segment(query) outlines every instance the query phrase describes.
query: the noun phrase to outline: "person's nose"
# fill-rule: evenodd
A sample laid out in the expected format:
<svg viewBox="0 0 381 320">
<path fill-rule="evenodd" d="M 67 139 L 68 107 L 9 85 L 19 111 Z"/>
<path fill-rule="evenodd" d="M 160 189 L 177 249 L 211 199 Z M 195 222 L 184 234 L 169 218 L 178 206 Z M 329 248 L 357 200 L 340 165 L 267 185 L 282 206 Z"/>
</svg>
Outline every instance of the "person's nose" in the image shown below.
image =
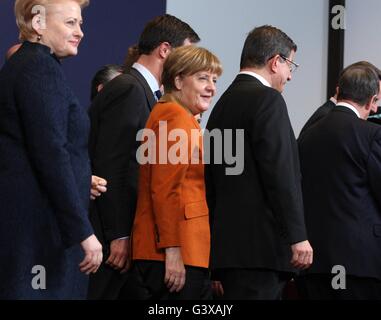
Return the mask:
<svg viewBox="0 0 381 320">
<path fill-rule="evenodd" d="M 216 83 L 212 80 L 210 81 L 209 81 L 207 86 L 206 89 L 207 91 L 212 93 L 213 97 L 215 95 L 216 89 Z"/>
<path fill-rule="evenodd" d="M 78 24 L 76 29 L 75 32 L 75 36 L 81 39 L 84 37 L 84 34 L 81 28 L 81 26 L 82 25 Z"/>
</svg>

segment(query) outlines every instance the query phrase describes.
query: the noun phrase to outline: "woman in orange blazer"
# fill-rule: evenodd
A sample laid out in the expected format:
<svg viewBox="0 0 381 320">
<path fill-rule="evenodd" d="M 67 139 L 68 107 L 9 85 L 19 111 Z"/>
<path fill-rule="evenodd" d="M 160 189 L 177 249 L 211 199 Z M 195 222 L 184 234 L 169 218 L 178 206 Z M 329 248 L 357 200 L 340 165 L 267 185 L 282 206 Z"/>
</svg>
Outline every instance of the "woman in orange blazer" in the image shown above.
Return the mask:
<svg viewBox="0 0 381 320">
<path fill-rule="evenodd" d="M 207 110 L 216 91 L 216 81 L 223 71 L 217 57 L 202 47 L 186 46 L 175 49 L 165 62 L 162 78 L 163 85 L 166 93 L 153 108 L 143 133 L 144 140 L 138 151 L 140 166 L 137 210 L 132 234 L 134 271 L 141 277 L 150 297 L 154 299 L 202 299 L 208 275 L 210 244 L 210 235 L 208 209 L 206 201 L 204 179 L 204 168 L 202 160 L 202 138 L 201 129 L 195 116 Z"/>
</svg>

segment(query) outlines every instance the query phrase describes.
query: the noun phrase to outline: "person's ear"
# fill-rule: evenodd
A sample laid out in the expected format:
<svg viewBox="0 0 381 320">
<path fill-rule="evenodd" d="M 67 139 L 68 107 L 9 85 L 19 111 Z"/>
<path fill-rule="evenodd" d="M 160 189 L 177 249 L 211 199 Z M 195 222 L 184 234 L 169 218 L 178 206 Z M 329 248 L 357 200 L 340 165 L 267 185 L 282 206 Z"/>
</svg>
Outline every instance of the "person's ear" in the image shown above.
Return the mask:
<svg viewBox="0 0 381 320">
<path fill-rule="evenodd" d="M 378 101 L 377 96 L 378 95 L 375 95 L 371 97 L 365 105 L 365 110 L 368 111 L 374 111 L 377 101 Z"/>
<path fill-rule="evenodd" d="M 280 61 L 279 63 L 279 57 L 280 57 L 279 55 L 275 55 L 273 58 L 268 61 L 269 67 L 272 73 L 276 73 L 278 70 Z"/>
<path fill-rule="evenodd" d="M 372 112 L 377 112 L 378 110 L 378 102 L 379 100 L 378 95 L 374 95 L 372 98 Z"/>
<path fill-rule="evenodd" d="M 183 86 L 183 84 L 182 77 L 179 75 L 175 77 L 174 82 L 175 87 L 177 90 L 181 90 Z"/>
<path fill-rule="evenodd" d="M 162 59 L 166 59 L 169 54 L 170 54 L 171 50 L 171 46 L 168 42 L 164 42 L 159 45 L 159 54 Z"/>
<path fill-rule="evenodd" d="M 36 32 L 37 35 L 41 36 L 43 32 L 44 27 L 43 18 L 41 14 L 38 14 L 33 16 L 31 24 L 32 25 L 32 29 Z"/>
</svg>

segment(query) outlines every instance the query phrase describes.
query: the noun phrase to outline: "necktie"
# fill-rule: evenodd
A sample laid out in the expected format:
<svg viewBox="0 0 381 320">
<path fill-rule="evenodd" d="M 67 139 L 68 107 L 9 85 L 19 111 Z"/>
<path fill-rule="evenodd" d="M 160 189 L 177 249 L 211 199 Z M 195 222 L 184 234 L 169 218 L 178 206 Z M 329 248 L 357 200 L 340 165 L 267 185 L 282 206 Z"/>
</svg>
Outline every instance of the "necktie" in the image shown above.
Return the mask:
<svg viewBox="0 0 381 320">
<path fill-rule="evenodd" d="M 154 92 L 155 96 L 157 100 L 161 100 L 160 99 L 162 96 L 162 94 L 160 90 L 158 90 Z"/>
</svg>

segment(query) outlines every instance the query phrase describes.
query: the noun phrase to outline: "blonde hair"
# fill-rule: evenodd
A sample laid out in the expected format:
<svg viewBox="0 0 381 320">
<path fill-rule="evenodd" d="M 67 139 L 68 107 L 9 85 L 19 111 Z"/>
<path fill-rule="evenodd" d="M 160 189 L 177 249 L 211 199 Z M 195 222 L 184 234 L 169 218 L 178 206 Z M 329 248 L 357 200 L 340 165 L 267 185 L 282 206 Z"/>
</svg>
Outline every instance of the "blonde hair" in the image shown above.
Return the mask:
<svg viewBox="0 0 381 320">
<path fill-rule="evenodd" d="M 162 77 L 162 81 L 166 94 L 176 90 L 175 79 L 178 76 L 189 76 L 201 71 L 208 71 L 217 74 L 219 77 L 222 73 L 222 66 L 218 58 L 212 53 L 204 48 L 195 46 L 184 46 L 174 49 L 170 54 L 164 64 Z"/>
<path fill-rule="evenodd" d="M 16 20 L 17 25 L 20 33 L 18 38 L 22 41 L 29 39 L 36 34 L 32 27 L 32 20 L 34 16 L 40 13 L 38 10 L 33 10 L 37 6 L 45 6 L 53 3 L 65 1 L 66 0 L 16 0 L 15 3 L 14 9 Z M 77 2 L 82 9 L 90 4 L 90 0 L 71 0 Z"/>
</svg>

